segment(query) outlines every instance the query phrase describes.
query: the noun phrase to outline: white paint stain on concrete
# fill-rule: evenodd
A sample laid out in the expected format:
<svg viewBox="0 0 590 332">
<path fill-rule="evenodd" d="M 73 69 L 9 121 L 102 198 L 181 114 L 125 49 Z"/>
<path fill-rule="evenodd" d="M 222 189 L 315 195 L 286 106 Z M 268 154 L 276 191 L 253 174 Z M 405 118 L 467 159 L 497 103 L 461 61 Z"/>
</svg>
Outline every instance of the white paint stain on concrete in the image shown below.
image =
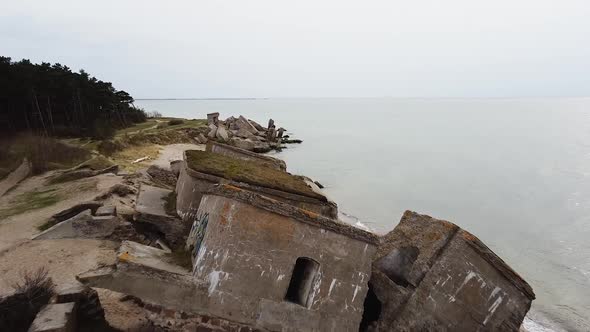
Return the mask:
<svg viewBox="0 0 590 332">
<path fill-rule="evenodd" d="M 498 297 L 490 307 L 488 310 L 488 314 L 485 319 L 483 323 L 485 325 L 489 319 L 490 319 L 497 309 L 502 302 L 503 300 L 502 296 Z"/>
</svg>

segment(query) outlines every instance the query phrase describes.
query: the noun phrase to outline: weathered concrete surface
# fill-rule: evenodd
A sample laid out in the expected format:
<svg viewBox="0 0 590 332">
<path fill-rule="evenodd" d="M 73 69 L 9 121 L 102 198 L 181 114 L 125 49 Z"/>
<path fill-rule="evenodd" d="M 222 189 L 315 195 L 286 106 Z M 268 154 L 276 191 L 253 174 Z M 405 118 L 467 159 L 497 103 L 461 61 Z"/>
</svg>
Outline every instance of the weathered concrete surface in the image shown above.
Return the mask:
<svg viewBox="0 0 590 332">
<path fill-rule="evenodd" d="M 310 197 L 246 183 L 233 181 L 220 177 L 196 171 L 188 167 L 185 161 L 181 168 L 179 177 L 176 188 L 177 196 L 176 206 L 178 214 L 186 224 L 192 224 L 196 215 L 202 197 L 202 193 L 212 188 L 217 184 L 221 183 L 225 183 L 251 191 L 257 192 L 274 199 L 330 218 L 337 219 L 338 215 L 337 204 L 330 200 L 314 185 L 307 181 L 303 180 L 317 197 L 324 197 L 321 200 L 315 197 Z"/>
<path fill-rule="evenodd" d="M 235 319 L 272 330 L 322 331 L 326 330 L 341 331 L 358 329 L 371 268 L 371 261 L 377 240 L 374 235 L 344 224 L 252 192 L 225 185 L 221 185 L 204 195 L 187 243 L 194 255 L 193 275 L 200 281 L 208 284 L 208 309 L 221 315 L 230 311 Z M 317 262 L 319 267 L 313 276 L 310 291 L 302 303 L 286 303 L 286 296 L 297 260 L 302 257 Z"/>
<path fill-rule="evenodd" d="M 19 167 L 8 175 L 7 177 L 0 181 L 0 196 L 2 196 L 9 190 L 15 186 L 30 175 L 32 170 L 32 166 L 30 162 L 25 158 Z"/>
<path fill-rule="evenodd" d="M 62 239 L 67 238 L 104 238 L 111 235 L 120 223 L 118 219 L 114 216 L 106 216 L 96 217 L 92 216 L 90 210 L 87 210 L 67 220 L 61 222 L 44 231 L 33 237 L 33 240 Z"/>
<path fill-rule="evenodd" d="M 133 264 L 177 274 L 188 274 L 189 271 L 175 264 L 171 263 L 172 259 L 169 251 L 163 250 L 129 241 L 123 241 L 118 252 L 118 259 L 120 262 L 124 262 L 128 264 Z"/>
<path fill-rule="evenodd" d="M 530 286 L 504 262 L 474 236 L 451 223 L 412 212 L 406 211 L 399 224 L 395 229 L 384 237 L 375 257 L 370 284 L 381 306 L 381 311 L 376 320 L 366 323 L 369 330 L 384 331 L 420 331 L 425 330 L 448 331 L 518 331 L 521 324 L 535 296 Z M 376 308 L 374 303 L 367 308 Z"/>
<path fill-rule="evenodd" d="M 95 213 L 95 216 L 116 216 L 117 214 L 116 207 L 112 205 L 108 205 L 110 206 L 102 206 L 97 209 Z"/>
<path fill-rule="evenodd" d="M 36 317 L 28 331 L 30 332 L 75 332 L 77 327 L 76 322 L 76 303 L 61 303 L 59 304 L 49 304 L 42 308 Z"/>
<path fill-rule="evenodd" d="M 56 292 L 56 303 L 77 303 L 76 315 L 77 321 L 82 324 L 94 322 L 104 321 L 105 314 L 99 299 L 97 291 L 78 282 L 65 285 L 62 285 Z"/>
<path fill-rule="evenodd" d="M 165 206 L 167 198 L 173 191 L 141 184 L 136 202 L 134 218 L 136 222 L 152 224 L 157 229 L 170 245 L 175 246 L 182 245 L 187 228 L 183 226 L 182 221 L 174 216 L 170 216 L 166 212 Z"/>
<path fill-rule="evenodd" d="M 206 151 L 216 153 L 235 158 L 245 160 L 252 161 L 260 164 L 264 166 L 279 170 L 286 171 L 286 163 L 281 160 L 242 149 L 241 148 L 215 142 L 209 142 L 207 145 Z"/>
</svg>

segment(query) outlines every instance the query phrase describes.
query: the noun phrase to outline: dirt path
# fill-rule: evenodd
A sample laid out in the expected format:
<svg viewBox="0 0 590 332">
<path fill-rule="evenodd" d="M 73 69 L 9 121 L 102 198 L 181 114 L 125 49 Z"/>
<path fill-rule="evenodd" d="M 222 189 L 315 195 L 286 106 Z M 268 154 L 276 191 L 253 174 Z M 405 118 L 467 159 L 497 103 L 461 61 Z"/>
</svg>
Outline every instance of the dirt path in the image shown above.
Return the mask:
<svg viewBox="0 0 590 332">
<path fill-rule="evenodd" d="M 205 151 L 205 144 L 172 144 L 170 145 L 166 145 L 161 148 L 158 158 L 150 163 L 169 170 L 170 162 L 176 160 L 183 160 L 183 154 L 185 150 L 198 150 Z"/>
</svg>

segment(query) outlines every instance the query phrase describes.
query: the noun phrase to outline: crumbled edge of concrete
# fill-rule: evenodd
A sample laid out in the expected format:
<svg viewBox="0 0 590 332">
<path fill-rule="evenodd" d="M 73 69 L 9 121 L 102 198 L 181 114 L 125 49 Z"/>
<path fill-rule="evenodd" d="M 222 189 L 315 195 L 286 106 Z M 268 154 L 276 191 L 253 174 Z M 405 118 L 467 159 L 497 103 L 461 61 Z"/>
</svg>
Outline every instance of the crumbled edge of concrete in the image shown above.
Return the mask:
<svg viewBox="0 0 590 332">
<path fill-rule="evenodd" d="M 218 184 L 212 189 L 204 192 L 205 195 L 212 195 L 231 198 L 274 213 L 289 217 L 308 224 L 331 231 L 372 244 L 379 244 L 379 238 L 377 235 L 338 221 L 327 218 L 317 213 L 306 210 L 275 200 L 259 194 L 230 185 L 224 184 Z"/>
<path fill-rule="evenodd" d="M 532 300 L 536 298 L 531 286 L 515 271 L 477 237 L 452 222 L 431 217 L 431 216 L 408 210 L 406 210 L 400 220 L 400 224 L 406 222 L 416 216 L 421 217 L 417 220 L 426 220 L 429 222 L 436 222 L 441 223 L 446 227 L 452 229 L 451 234 L 446 243 L 452 241 L 455 237 L 459 236 L 485 260 L 499 272 L 504 277 L 524 293 L 528 297 Z M 374 258 L 374 262 L 388 253 L 391 249 L 387 242 L 397 239 L 391 237 L 395 234 L 395 229 L 381 238 L 381 243 L 377 252 Z"/>
<path fill-rule="evenodd" d="M 485 260 L 497 270 L 516 287 L 522 291 L 529 299 L 534 300 L 536 296 L 531 286 L 515 271 L 505 262 L 498 256 L 478 238 L 472 234 L 462 229 L 457 234 L 465 240 L 467 244 L 473 248 Z"/>
</svg>

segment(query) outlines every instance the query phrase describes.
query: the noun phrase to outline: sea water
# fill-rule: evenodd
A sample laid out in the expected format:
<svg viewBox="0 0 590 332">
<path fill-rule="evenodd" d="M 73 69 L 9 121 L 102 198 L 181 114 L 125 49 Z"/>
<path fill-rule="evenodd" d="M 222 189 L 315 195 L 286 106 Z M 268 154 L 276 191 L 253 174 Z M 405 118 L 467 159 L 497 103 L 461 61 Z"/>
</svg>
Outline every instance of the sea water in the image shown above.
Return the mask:
<svg viewBox="0 0 590 332">
<path fill-rule="evenodd" d="M 150 111 L 159 111 L 165 116 L 188 118 L 205 118 L 207 113 L 219 111 L 221 118 L 243 115 L 265 126 L 271 117 L 294 138 L 303 139 L 303 144 L 290 146 L 274 156 L 286 160 L 289 172 L 307 175 L 325 186 L 325 192 L 337 203 L 341 211 L 377 232 L 384 233 L 394 228 L 405 210 L 411 210 L 455 223 L 476 235 L 530 283 L 537 296 L 527 326 L 539 331 L 551 324 L 554 330 L 590 331 L 590 98 L 506 99 L 402 99 L 382 98 L 342 99 L 171 100 L 138 100 L 136 105 Z"/>
</svg>

